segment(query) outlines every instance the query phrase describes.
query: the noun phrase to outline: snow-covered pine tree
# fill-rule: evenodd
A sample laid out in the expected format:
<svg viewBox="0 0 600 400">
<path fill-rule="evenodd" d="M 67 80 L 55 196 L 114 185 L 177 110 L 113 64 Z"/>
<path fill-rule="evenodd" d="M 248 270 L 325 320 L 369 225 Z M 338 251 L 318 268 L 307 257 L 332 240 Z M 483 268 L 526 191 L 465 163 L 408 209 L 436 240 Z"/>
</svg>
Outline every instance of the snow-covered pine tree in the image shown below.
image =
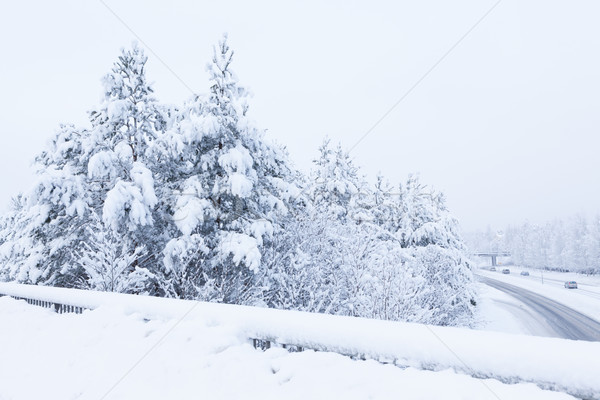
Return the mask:
<svg viewBox="0 0 600 400">
<path fill-rule="evenodd" d="M 413 179 L 401 192 L 400 201 L 394 203 L 389 186 L 380 177 L 374 189 L 370 189 L 346 152 L 323 145 L 312 176 L 307 180 L 291 170 L 284 150 L 266 141 L 263 134 L 248 117 L 247 94 L 231 70 L 233 53 L 224 38 L 216 48 L 208 68 L 211 79 L 209 95 L 196 97 L 179 110 L 159 106 L 145 77 L 146 58 L 138 47 L 123 52 L 106 79 L 103 104 L 90 114 L 91 129 L 63 126 L 48 149 L 37 160 L 39 180 L 31 193 L 17 199 L 15 206 L 0 226 L 0 260 L 4 264 L 0 277 L 25 282 L 81 287 L 280 307 L 348 315 L 454 324 L 468 313 L 469 275 L 455 221 L 447 212 L 442 196 L 428 193 Z M 304 181 L 305 193 L 300 197 L 296 182 Z"/>
<path fill-rule="evenodd" d="M 147 61 L 147 57 L 137 43 L 133 42 L 131 50 L 122 49 L 120 55 L 110 71 L 102 80 L 104 88 L 104 98 L 99 108 L 88 113 L 94 129 L 92 136 L 96 144 L 105 145 L 109 150 L 122 152 L 127 158 L 131 158 L 131 162 L 143 161 L 147 147 L 151 142 L 159 137 L 167 122 L 164 113 L 153 96 L 154 91 L 147 79 L 145 70 Z M 128 151 L 120 146 L 126 146 Z"/>
<path fill-rule="evenodd" d="M 9 270 L 8 277 L 21 282 L 62 286 L 75 286 L 78 279 L 78 273 L 73 262 L 73 251 L 78 248 L 86 216 L 89 210 L 87 185 L 84 171 L 85 167 L 81 161 L 83 151 L 81 139 L 87 132 L 69 125 L 62 125 L 46 150 L 35 159 L 37 178 L 32 190 L 24 196 L 20 196 L 10 217 L 11 225 L 1 251 Z"/>
<path fill-rule="evenodd" d="M 263 249 L 269 245 L 273 234 L 280 229 L 278 221 L 288 212 L 288 201 L 295 192 L 295 186 L 290 182 L 292 177 L 285 152 L 277 146 L 266 141 L 263 134 L 248 117 L 247 92 L 238 82 L 231 68 L 233 54 L 225 36 L 214 49 L 212 62 L 207 67 L 210 77 L 210 92 L 208 96 L 197 96 L 181 110 L 173 127 L 156 145 L 153 153 L 167 162 L 177 163 L 177 168 L 165 172 L 173 182 L 174 196 L 171 206 L 174 222 L 181 234 L 169 242 L 164 252 L 164 263 L 176 296 L 234 303 L 261 303 L 262 289 L 256 285 L 264 271 L 262 257 Z"/>
<path fill-rule="evenodd" d="M 91 130 L 85 144 L 88 161 L 87 172 L 93 195 L 93 204 L 107 226 L 126 243 L 130 244 L 129 255 L 135 255 L 138 248 L 144 246 L 151 256 L 135 259 L 135 268 L 145 268 L 150 276 L 157 270 L 160 262 L 156 254 L 160 254 L 167 239 L 162 229 L 166 223 L 158 209 L 158 200 L 153 173 L 155 159 L 148 156 L 148 147 L 160 138 L 167 126 L 167 110 L 159 106 L 153 95 L 153 89 L 147 80 L 145 70 L 147 58 L 142 50 L 135 42 L 130 50 L 122 50 L 110 73 L 103 78 L 104 98 L 99 108 L 90 112 Z M 158 293 L 157 282 L 148 282 L 147 293 Z"/>
<path fill-rule="evenodd" d="M 132 50 L 123 50 L 111 73 L 104 78 L 104 100 L 98 109 L 90 113 L 91 129 L 82 129 L 67 125 L 61 126 L 48 148 L 36 159 L 37 181 L 33 189 L 22 198 L 12 215 L 13 223 L 19 227 L 3 244 L 1 253 L 10 258 L 10 277 L 23 282 L 61 286 L 89 286 L 86 273 L 78 261 L 79 255 L 89 246 L 90 232 L 89 226 L 96 226 L 92 220 L 94 215 L 101 214 L 106 225 L 111 227 L 124 243 L 131 243 L 129 252 L 132 256 L 142 244 L 150 250 L 162 250 L 161 235 L 149 228 L 154 221 L 152 213 L 157 202 L 151 171 L 144 163 L 146 148 L 160 134 L 165 122 L 163 114 L 151 96 L 152 90 L 145 78 L 146 58 L 140 48 L 134 45 Z M 144 265 L 135 266 L 151 269 L 157 262 L 144 258 Z"/>
<path fill-rule="evenodd" d="M 12 281 L 34 283 L 38 282 L 43 271 L 41 263 L 43 255 L 43 246 L 32 236 L 34 231 L 40 231 L 40 226 L 46 221 L 45 212 L 37 206 L 30 209 L 27 204 L 27 200 L 24 195 L 19 195 L 13 199 L 10 210 L 2 218 L 2 222 L 0 226 L 0 279 L 4 281 Z"/>
</svg>

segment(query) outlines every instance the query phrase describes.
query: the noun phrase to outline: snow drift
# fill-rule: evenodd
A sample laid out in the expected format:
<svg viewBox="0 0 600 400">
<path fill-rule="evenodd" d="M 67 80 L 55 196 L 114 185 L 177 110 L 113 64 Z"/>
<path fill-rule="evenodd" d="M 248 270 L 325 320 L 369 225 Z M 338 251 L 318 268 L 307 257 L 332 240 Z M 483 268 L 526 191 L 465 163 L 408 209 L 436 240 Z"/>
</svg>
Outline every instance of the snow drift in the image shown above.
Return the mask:
<svg viewBox="0 0 600 400">
<path fill-rule="evenodd" d="M 244 338 L 269 340 L 275 343 L 300 346 L 309 349 L 392 363 L 401 366 L 433 370 L 452 369 L 477 377 L 495 378 L 507 383 L 534 382 L 540 387 L 563 391 L 579 397 L 600 399 L 600 362 L 600 343 L 477 331 L 467 329 L 375 320 L 240 306 L 110 293 L 4 283 L 0 283 L 0 294 L 28 298 L 94 309 L 104 306 L 116 307 L 126 314 L 136 314 L 148 319 L 173 320 L 200 320 L 207 324 L 231 326 Z"/>
</svg>

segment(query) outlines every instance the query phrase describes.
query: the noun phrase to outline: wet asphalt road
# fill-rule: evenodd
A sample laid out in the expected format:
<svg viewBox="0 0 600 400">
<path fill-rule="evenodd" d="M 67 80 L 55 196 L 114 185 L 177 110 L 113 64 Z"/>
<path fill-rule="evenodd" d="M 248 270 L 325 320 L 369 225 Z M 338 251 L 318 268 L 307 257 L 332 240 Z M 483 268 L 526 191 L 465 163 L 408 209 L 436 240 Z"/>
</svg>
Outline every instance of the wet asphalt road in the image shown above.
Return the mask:
<svg viewBox="0 0 600 400">
<path fill-rule="evenodd" d="M 477 276 L 482 283 L 514 297 L 545 319 L 549 327 L 555 332 L 558 337 L 576 340 L 600 341 L 600 322 L 594 320 L 562 304 L 538 294 L 522 288 L 493 279 L 481 276 Z"/>
</svg>

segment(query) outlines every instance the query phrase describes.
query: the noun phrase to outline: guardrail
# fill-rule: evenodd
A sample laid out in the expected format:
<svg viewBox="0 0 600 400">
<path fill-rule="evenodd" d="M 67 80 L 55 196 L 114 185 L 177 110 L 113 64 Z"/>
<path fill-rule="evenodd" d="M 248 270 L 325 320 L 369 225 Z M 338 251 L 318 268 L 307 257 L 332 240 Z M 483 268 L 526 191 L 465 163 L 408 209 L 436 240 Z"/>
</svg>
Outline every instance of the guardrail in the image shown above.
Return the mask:
<svg viewBox="0 0 600 400">
<path fill-rule="evenodd" d="M 85 308 L 76 306 L 57 303 L 41 300 L 36 299 L 26 298 L 15 296 L 10 296 L 17 300 L 25 300 L 29 304 L 46 308 L 52 309 L 57 313 L 61 314 L 66 313 L 72 313 L 81 314 Z"/>
<path fill-rule="evenodd" d="M 311 350 L 332 352 L 358 359 L 369 359 L 398 366 L 432 370 L 452 369 L 478 378 L 494 378 L 507 383 L 532 382 L 543 388 L 562 391 L 584 399 L 600 399 L 600 342 L 590 342 L 489 332 L 460 328 L 444 327 L 358 318 L 183 300 L 6 283 L 0 283 L 0 294 L 23 299 L 44 306 L 59 305 L 64 312 L 115 306 L 119 312 L 138 315 L 142 318 L 167 320 L 200 319 L 216 325 L 234 326 L 256 348 L 266 350 L 273 347 L 281 347 L 293 351 Z"/>
</svg>

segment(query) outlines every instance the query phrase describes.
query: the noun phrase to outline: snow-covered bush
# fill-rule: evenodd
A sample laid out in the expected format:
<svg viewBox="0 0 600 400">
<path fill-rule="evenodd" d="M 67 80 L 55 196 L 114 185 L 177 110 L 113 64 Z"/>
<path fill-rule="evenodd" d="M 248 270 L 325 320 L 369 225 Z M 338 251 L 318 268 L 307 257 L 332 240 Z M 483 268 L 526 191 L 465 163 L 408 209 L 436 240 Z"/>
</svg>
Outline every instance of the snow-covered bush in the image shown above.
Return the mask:
<svg viewBox="0 0 600 400">
<path fill-rule="evenodd" d="M 334 152 L 325 141 L 315 162 L 316 166 L 292 215 L 284 224 L 285 230 L 275 241 L 275 246 L 265 261 L 268 266 L 265 284 L 267 304 L 274 307 L 374 318 L 434 323 L 441 325 L 469 324 L 476 303 L 471 268 L 465 253 L 465 247 L 458 233 L 457 221 L 448 214 L 443 197 L 420 184 L 412 175 L 396 194 L 380 176 L 374 188 L 370 188 L 348 155 L 339 146 Z"/>
</svg>

